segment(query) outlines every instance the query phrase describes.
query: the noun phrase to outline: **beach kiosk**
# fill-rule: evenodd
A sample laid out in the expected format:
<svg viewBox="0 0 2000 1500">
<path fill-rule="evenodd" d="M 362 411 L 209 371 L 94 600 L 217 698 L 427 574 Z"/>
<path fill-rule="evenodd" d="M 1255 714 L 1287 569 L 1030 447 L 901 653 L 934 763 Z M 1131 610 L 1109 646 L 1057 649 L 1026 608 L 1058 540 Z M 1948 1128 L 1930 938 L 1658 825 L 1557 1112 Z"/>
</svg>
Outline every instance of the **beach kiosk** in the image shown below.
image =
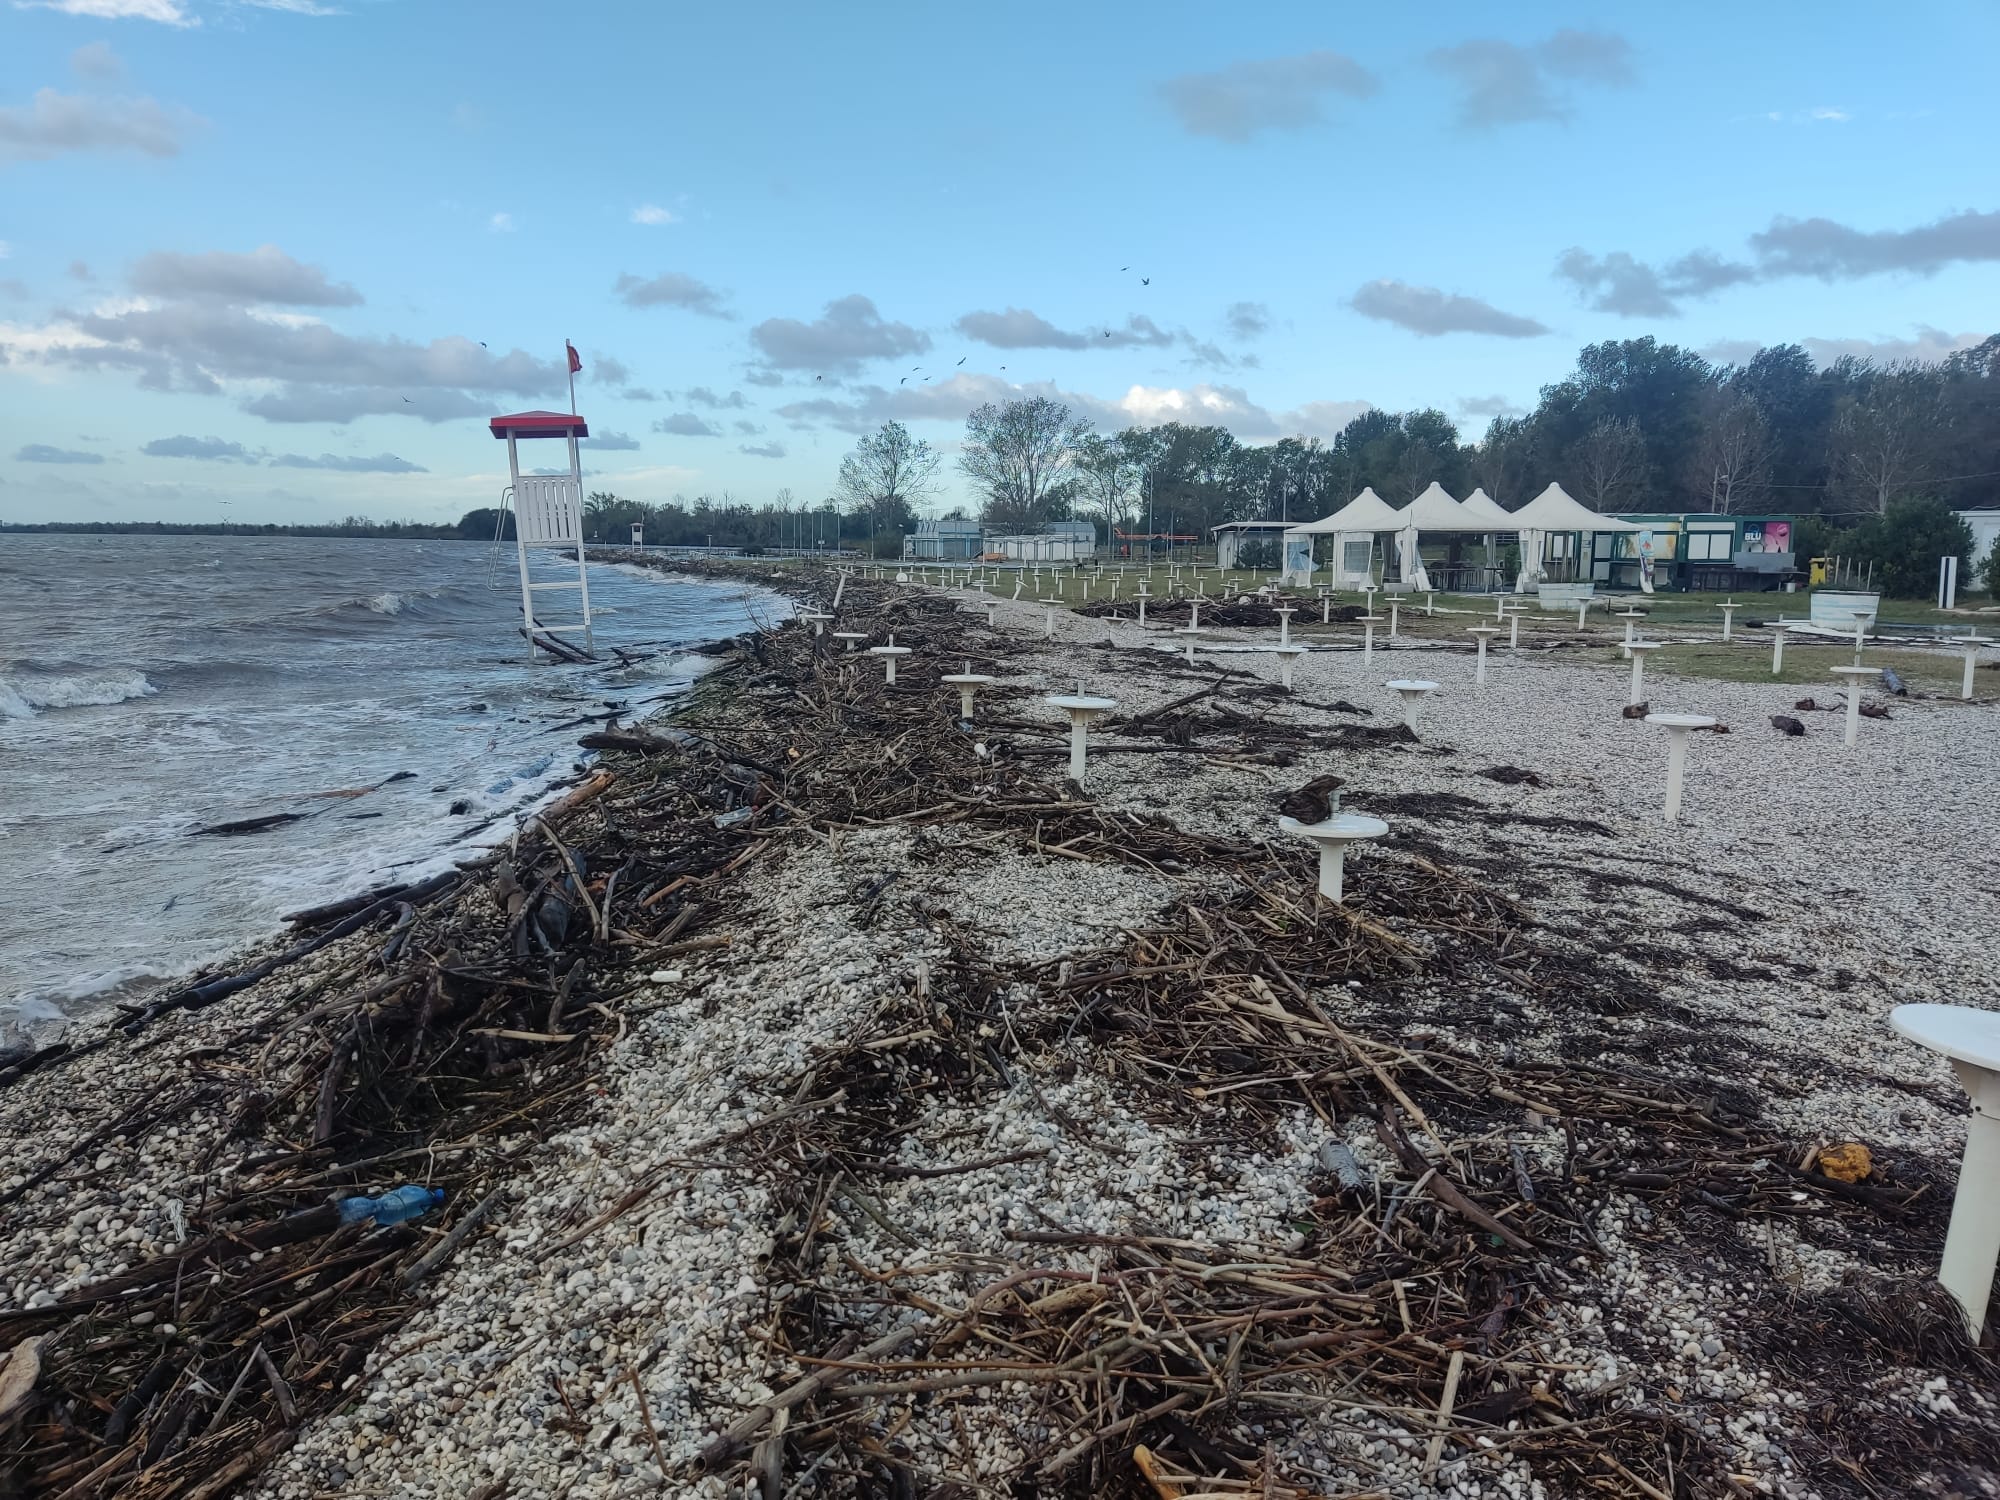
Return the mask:
<svg viewBox="0 0 2000 1500">
<path fill-rule="evenodd" d="M 583 554 L 583 498 L 578 441 L 589 435 L 585 420 L 574 414 L 536 410 L 491 418 L 489 428 L 495 438 L 506 441 L 510 476 L 507 498 L 515 514 L 523 625 L 531 664 L 541 649 L 553 657 L 593 653 L 587 576 Z M 523 473 L 517 448 L 520 440 L 566 439 L 568 468 L 551 473 Z M 574 617 L 551 619 L 537 606 L 538 597 L 575 591 L 579 613 Z M 563 573 L 555 578 L 530 579 L 529 549 L 554 549 Z M 580 634 L 582 646 L 570 648 L 556 637 Z"/>
</svg>

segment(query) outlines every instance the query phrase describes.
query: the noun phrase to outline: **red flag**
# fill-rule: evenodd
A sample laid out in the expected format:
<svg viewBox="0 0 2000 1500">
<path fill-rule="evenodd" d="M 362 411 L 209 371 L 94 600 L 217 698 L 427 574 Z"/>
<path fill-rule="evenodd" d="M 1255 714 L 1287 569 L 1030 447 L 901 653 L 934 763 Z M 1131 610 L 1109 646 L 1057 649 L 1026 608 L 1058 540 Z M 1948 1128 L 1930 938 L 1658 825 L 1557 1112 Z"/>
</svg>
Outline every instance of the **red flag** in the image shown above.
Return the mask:
<svg viewBox="0 0 2000 1500">
<path fill-rule="evenodd" d="M 566 340 L 565 345 L 567 353 L 568 369 L 573 374 L 581 371 L 583 367 L 581 359 L 573 344 Z"/>
</svg>

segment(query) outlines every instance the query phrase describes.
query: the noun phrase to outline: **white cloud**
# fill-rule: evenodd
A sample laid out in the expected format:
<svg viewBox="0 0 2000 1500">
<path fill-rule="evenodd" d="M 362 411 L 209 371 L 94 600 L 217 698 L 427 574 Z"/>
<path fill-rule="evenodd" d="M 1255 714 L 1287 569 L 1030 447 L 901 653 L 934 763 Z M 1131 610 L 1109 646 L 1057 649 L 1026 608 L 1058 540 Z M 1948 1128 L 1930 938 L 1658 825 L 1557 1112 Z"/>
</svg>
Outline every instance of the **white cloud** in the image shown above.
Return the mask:
<svg viewBox="0 0 2000 1500">
<path fill-rule="evenodd" d="M 107 42 L 99 40 L 81 46 L 71 55 L 70 64 L 72 71 L 82 78 L 107 79 L 121 76 L 124 70 L 122 60 L 117 57 Z"/>
<path fill-rule="evenodd" d="M 178 0 L 15 0 L 16 8 L 37 8 L 97 19 L 141 19 L 178 27 L 192 27 L 200 24 L 198 19 L 188 14 Z"/>
<path fill-rule="evenodd" d="M 502 211 L 491 214 L 488 223 L 489 231 L 497 233 L 513 232 L 516 228 L 516 223 L 511 213 Z"/>
<path fill-rule="evenodd" d="M 848 432 L 868 432 L 887 420 L 959 422 L 977 405 L 1043 395 L 1063 402 L 1105 430 L 1176 422 L 1225 427 L 1240 439 L 1253 440 L 1292 435 L 1330 438 L 1352 418 L 1371 407 L 1366 401 L 1313 401 L 1277 414 L 1251 400 L 1241 388 L 1203 383 L 1187 387 L 1157 387 L 1135 384 L 1114 399 L 1062 390 L 1051 382 L 1013 383 L 993 374 L 959 374 L 944 382 L 927 386 L 855 387 L 850 399 L 816 398 L 778 407 L 776 414 L 801 430 L 824 424 Z"/>
<path fill-rule="evenodd" d="M 1896 362 L 1938 363 L 1958 352 L 1976 347 L 1991 335 L 1978 332 L 1951 333 L 1932 326 L 1919 324 L 1911 336 L 1871 338 L 1801 338 L 1796 341 L 1822 369 L 1847 356 L 1880 364 Z M 1714 363 L 1745 365 L 1765 346 L 1754 340 L 1720 340 L 1701 349 L 1702 356 Z"/>
<path fill-rule="evenodd" d="M 28 106 L 0 106 L 0 163 L 46 160 L 64 152 L 98 149 L 135 151 L 158 159 L 179 154 L 183 132 L 202 122 L 187 112 L 162 106 L 151 98 L 115 99 L 60 94 L 52 88 L 39 89 Z"/>
<path fill-rule="evenodd" d="M 631 215 L 631 222 L 643 225 L 664 225 L 679 222 L 679 218 L 669 210 L 658 205 L 647 203 L 633 209 Z"/>
<path fill-rule="evenodd" d="M 1182 75 L 1160 84 L 1161 95 L 1187 132 L 1241 145 L 1260 131 L 1302 130 L 1322 122 L 1321 102 L 1328 93 L 1355 99 L 1367 98 L 1379 89 L 1379 80 L 1368 69 L 1343 54 L 1322 50 L 1301 55 L 1234 62 L 1214 72 Z"/>
<path fill-rule="evenodd" d="M 141 257 L 134 265 L 130 280 L 138 292 L 168 297 L 211 297 L 234 302 L 326 306 L 353 306 L 364 300 L 352 284 L 331 282 L 323 269 L 298 261 L 271 243 L 247 253 L 219 251 L 201 253 L 153 252 Z"/>
<path fill-rule="evenodd" d="M 251 7 L 313 17 L 328 17 L 342 15 L 346 13 L 336 7 L 320 4 L 315 0 L 236 0 L 237 3 Z"/>
</svg>

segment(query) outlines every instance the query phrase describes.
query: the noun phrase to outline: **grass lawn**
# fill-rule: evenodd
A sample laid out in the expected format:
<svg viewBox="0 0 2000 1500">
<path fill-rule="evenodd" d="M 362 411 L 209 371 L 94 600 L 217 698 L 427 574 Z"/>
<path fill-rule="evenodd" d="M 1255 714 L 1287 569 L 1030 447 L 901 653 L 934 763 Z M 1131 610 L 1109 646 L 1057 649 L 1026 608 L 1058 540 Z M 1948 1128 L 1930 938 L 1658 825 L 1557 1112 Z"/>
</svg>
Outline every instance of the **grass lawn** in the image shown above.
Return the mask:
<svg viewBox="0 0 2000 1500">
<path fill-rule="evenodd" d="M 1668 645 L 1652 655 L 1647 670 L 1683 677 L 1794 685 L 1824 699 L 1839 696 L 1840 684 L 1829 669 L 1853 664 L 1852 647 L 1809 645 L 1788 639 L 1781 674 L 1772 675 L 1770 643 Z M 1870 644 L 1863 658 L 1864 666 L 1892 666 L 1912 691 L 1956 698 L 1962 682 L 1962 656 L 1884 647 Z M 1976 673 L 1975 694 L 1984 695 L 1993 689 L 1992 672 Z M 1868 690 L 1877 690 L 1870 680 Z"/>
</svg>

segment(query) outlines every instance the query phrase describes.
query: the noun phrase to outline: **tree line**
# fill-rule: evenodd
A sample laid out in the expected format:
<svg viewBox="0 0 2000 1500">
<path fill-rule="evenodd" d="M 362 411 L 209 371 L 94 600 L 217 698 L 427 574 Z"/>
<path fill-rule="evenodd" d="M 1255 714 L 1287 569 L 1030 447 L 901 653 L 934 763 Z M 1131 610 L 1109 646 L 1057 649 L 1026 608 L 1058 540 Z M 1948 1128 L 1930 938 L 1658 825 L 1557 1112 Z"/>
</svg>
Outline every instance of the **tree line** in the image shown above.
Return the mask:
<svg viewBox="0 0 2000 1500">
<path fill-rule="evenodd" d="M 1468 440 L 1442 410 L 1364 411 L 1327 442 L 1297 436 L 1258 446 L 1242 443 L 1223 427 L 1171 423 L 1102 434 L 1060 402 L 1042 396 L 979 408 L 969 416 L 958 466 L 980 499 L 982 520 L 1002 529 L 1030 529 L 1052 519 L 1087 517 L 1121 529 L 1201 531 L 1228 520 L 1317 518 L 1371 486 L 1393 506 L 1408 501 L 1434 481 L 1458 497 L 1480 486 L 1504 509 L 1518 508 L 1553 479 L 1584 504 L 1599 511 L 1773 513 L 1855 523 L 1887 512 L 1895 501 L 1925 499 L 1965 508 L 2000 495 L 2000 335 L 1936 364 L 1882 363 L 1845 356 L 1822 369 L 1796 344 L 1764 348 L 1744 364 L 1714 364 L 1692 351 L 1646 338 L 1588 345 L 1568 378 L 1543 388 L 1533 411 L 1495 417 L 1477 440 Z M 900 451 L 901 497 L 914 501 L 934 487 L 937 457 L 892 423 L 860 444 L 848 464 L 888 477 L 879 455 Z"/>
<path fill-rule="evenodd" d="M 1949 512 L 2000 497 L 2000 335 L 1934 365 L 1842 357 L 1821 369 L 1799 345 L 1768 346 L 1743 364 L 1719 364 L 1652 337 L 1587 345 L 1569 377 L 1543 388 L 1533 411 L 1494 417 L 1482 437 L 1468 442 L 1442 410 L 1364 411 L 1327 442 L 1299 436 L 1251 446 L 1221 427 L 1171 423 L 1104 434 L 1060 401 L 1042 396 L 981 406 L 969 415 L 957 465 L 978 498 L 982 522 L 999 531 L 1032 531 L 1054 519 L 1084 518 L 1123 532 L 1195 534 L 1228 520 L 1316 519 L 1370 486 L 1393 506 L 1407 502 L 1434 481 L 1459 498 L 1480 486 L 1503 508 L 1516 510 L 1553 479 L 1585 505 L 1602 512 L 1776 514 L 1800 517 L 1798 551 L 1879 555 L 1906 586 L 1945 553 L 1970 549 L 1970 533 Z M 837 491 L 845 503 L 904 516 L 940 488 L 941 455 L 893 421 L 860 441 L 841 467 Z M 1996 549 L 1988 586 L 2000 585 L 2000 549 Z"/>
</svg>

